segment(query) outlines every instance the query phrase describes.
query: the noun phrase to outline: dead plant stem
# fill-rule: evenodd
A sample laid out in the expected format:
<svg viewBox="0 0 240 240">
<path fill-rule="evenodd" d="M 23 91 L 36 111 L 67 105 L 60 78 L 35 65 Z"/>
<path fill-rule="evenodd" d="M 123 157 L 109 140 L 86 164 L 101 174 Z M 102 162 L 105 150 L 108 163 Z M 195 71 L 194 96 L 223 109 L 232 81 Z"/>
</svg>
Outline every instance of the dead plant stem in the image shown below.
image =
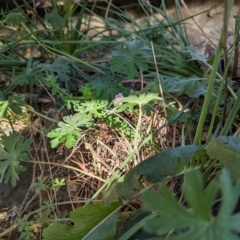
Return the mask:
<svg viewBox="0 0 240 240">
<path fill-rule="evenodd" d="M 105 13 L 105 17 L 104 18 L 106 19 L 108 17 L 110 8 L 112 3 L 112 0 L 110 0 L 108 3 L 107 8 Z"/>
<path fill-rule="evenodd" d="M 154 48 L 152 41 L 151 40 L 151 45 L 154 61 L 155 67 L 157 75 L 157 77 L 159 84 L 159 88 L 163 103 L 164 112 L 165 116 L 165 119 L 167 119 L 167 114 L 166 105 L 164 97 L 163 92 L 161 81 L 158 70 L 156 58 Z"/>
<path fill-rule="evenodd" d="M 204 31 L 202 28 L 195 19 L 193 15 L 187 6 L 184 0 L 180 0 L 180 1 L 184 8 L 188 13 L 191 17 L 193 21 L 202 33 L 207 40 L 212 44 L 212 47 L 213 45 L 216 50 L 217 47 L 215 43 L 214 43 Z"/>
<path fill-rule="evenodd" d="M 97 162 L 101 163 L 108 171 L 112 172 L 112 170 L 101 158 L 94 150 L 92 145 L 88 143 L 85 143 L 85 147 L 90 150 L 91 154 L 92 154 L 93 158 L 97 160 Z"/>
</svg>

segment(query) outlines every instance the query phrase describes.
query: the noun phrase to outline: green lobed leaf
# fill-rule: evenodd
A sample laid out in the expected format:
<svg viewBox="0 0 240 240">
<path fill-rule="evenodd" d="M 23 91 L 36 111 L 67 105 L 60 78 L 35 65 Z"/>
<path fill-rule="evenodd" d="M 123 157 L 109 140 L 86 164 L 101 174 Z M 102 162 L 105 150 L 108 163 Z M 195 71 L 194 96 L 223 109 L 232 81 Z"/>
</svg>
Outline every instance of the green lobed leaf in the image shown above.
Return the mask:
<svg viewBox="0 0 240 240">
<path fill-rule="evenodd" d="M 220 176 L 219 181 L 220 187 L 221 185 L 222 196 L 224 200 L 221 204 L 221 208 L 217 216 L 217 220 L 220 221 L 225 221 L 226 217 L 227 216 L 232 214 L 234 210 L 236 205 L 239 198 L 240 192 L 240 181 L 237 181 L 237 182 L 234 186 L 230 187 L 228 186 L 231 186 L 231 179 L 229 176 L 228 172 L 225 170 Z M 236 232 L 237 231 L 240 229 L 234 224 L 229 224 L 228 222 L 228 225 L 231 225 L 231 228 L 235 228 Z"/>
<path fill-rule="evenodd" d="M 12 84 L 17 86 L 18 85 L 22 86 L 32 84 L 39 80 L 39 79 L 43 79 L 44 77 L 45 76 L 40 64 L 39 61 L 32 62 L 31 58 L 29 58 L 28 61 L 29 68 L 28 66 L 22 73 L 15 76 L 12 80 Z"/>
<path fill-rule="evenodd" d="M 69 81 L 70 78 L 68 74 L 70 73 L 70 62 L 65 59 L 60 57 L 56 57 L 52 63 L 45 63 L 40 65 L 43 71 L 47 73 L 52 76 L 57 76 L 57 77 L 60 81 L 65 82 Z"/>
<path fill-rule="evenodd" d="M 108 101 L 106 100 L 98 100 L 92 99 L 94 100 L 89 101 L 91 100 L 81 103 L 80 102 L 80 107 L 82 108 L 76 108 L 75 110 L 79 112 L 80 114 L 84 114 L 89 115 L 92 117 L 96 118 L 100 118 L 106 115 L 106 114 L 105 110 L 107 109 Z"/>
<path fill-rule="evenodd" d="M 121 112 L 127 110 L 130 112 L 132 112 L 134 107 L 138 106 L 140 107 L 144 106 L 150 102 L 156 100 L 162 100 L 162 98 L 160 98 L 158 93 L 143 93 L 138 96 L 136 95 L 131 95 L 127 97 L 123 97 L 119 99 L 118 99 L 115 109 L 117 112 Z"/>
<path fill-rule="evenodd" d="M 60 121 L 58 124 L 59 127 L 49 132 L 47 136 L 50 138 L 54 138 L 51 141 L 51 147 L 53 148 L 57 146 L 61 143 L 65 142 L 66 147 L 70 148 L 73 147 L 77 140 L 81 138 L 82 135 L 80 130 L 79 127 L 83 126 L 87 127 L 91 125 L 92 121 L 92 117 L 88 115 L 79 113 L 76 114 L 63 117 L 63 121 Z"/>
<path fill-rule="evenodd" d="M 144 208 L 149 211 L 150 210 L 156 214 L 156 216 L 148 221 L 145 226 L 146 230 L 157 235 L 158 237 L 150 239 L 165 239 L 167 234 L 169 240 L 183 240 L 187 239 L 202 240 L 206 239 L 211 240 L 239 239 L 237 234 L 239 230 L 240 213 L 234 214 L 233 212 L 240 194 L 240 184 L 239 180 L 235 185 L 232 185 L 230 174 L 224 169 L 221 173 L 219 179 L 213 179 L 207 187 L 208 189 L 203 189 L 203 183 L 198 170 L 190 170 L 185 175 L 183 190 L 183 195 L 187 201 L 187 205 L 180 205 L 167 186 L 163 185 L 159 186 L 160 194 L 152 191 L 145 192 L 143 195 Z M 212 213 L 212 207 L 215 202 L 219 189 L 222 194 L 219 207 L 219 210 L 215 217 Z M 198 210 L 200 209 L 207 214 L 203 214 Z M 196 194 L 196 197 L 191 195 Z"/>
<path fill-rule="evenodd" d="M 117 72 L 125 74 L 130 79 L 131 79 L 139 75 L 139 69 L 143 70 L 147 70 L 148 66 L 147 63 L 147 59 L 151 56 L 151 52 L 149 47 L 148 46 L 146 41 L 135 40 L 133 41 L 127 41 L 125 45 L 121 45 L 117 46 L 117 50 L 113 51 L 111 57 L 109 61 L 111 68 L 113 72 Z"/>
<path fill-rule="evenodd" d="M 185 176 L 183 186 L 183 192 L 186 199 L 189 204 L 192 208 L 195 214 L 199 216 L 199 218 L 205 219 L 209 219 L 210 221 L 210 217 L 209 212 L 211 212 L 212 204 L 216 195 L 218 189 L 215 181 L 212 181 L 204 190 L 204 184 L 199 173 L 194 171 L 189 171 Z M 191 181 L 191 184 L 189 184 L 189 181 Z"/>
<path fill-rule="evenodd" d="M 69 135 L 66 137 L 66 141 L 65 144 L 67 148 L 72 148 L 76 142 L 76 140 L 80 138 L 81 135 L 80 134 L 76 137 L 73 135 Z"/>
<path fill-rule="evenodd" d="M 24 137 L 19 134 L 13 131 L 14 132 L 11 132 L 9 136 L 5 135 L 1 136 L 1 143 L 3 146 L 0 145 L 0 174 L 1 178 L 0 179 L 4 179 L 5 182 L 8 182 L 10 179 L 12 185 L 15 186 L 19 177 L 19 173 L 24 171 L 26 169 L 19 163 L 22 161 L 29 161 L 29 157 L 27 153 L 27 152 L 31 150 L 30 145 L 32 140 L 28 140 L 24 141 Z"/>
<path fill-rule="evenodd" d="M 176 176 L 176 174 L 180 172 L 179 169 L 179 165 L 181 163 L 188 164 L 190 160 L 194 155 L 197 151 L 202 150 L 205 146 L 195 145 L 189 145 L 187 146 L 177 147 L 173 149 L 161 152 L 155 155 L 148 158 L 129 171 L 126 175 L 119 178 L 103 193 L 103 201 L 107 204 L 118 200 L 119 199 L 131 199 L 133 195 L 133 192 L 135 192 L 142 188 L 142 184 L 140 182 L 141 177 L 145 177 L 148 182 L 156 183 L 161 181 L 167 176 Z"/>
<path fill-rule="evenodd" d="M 119 92 L 123 93 L 127 90 L 120 85 L 120 81 L 115 78 L 117 77 L 112 76 L 109 72 L 102 77 L 100 77 L 90 82 L 90 86 L 91 90 L 97 91 L 95 92 L 97 99 L 107 100 L 112 99 L 116 96 L 115 95 L 119 93 Z"/>
<path fill-rule="evenodd" d="M 33 188 L 35 188 L 35 192 L 38 194 L 40 194 L 41 191 L 43 191 L 47 190 L 48 187 L 45 183 L 47 179 L 47 177 L 39 176 L 37 179 L 37 181 L 32 183 L 30 187 Z"/>
</svg>

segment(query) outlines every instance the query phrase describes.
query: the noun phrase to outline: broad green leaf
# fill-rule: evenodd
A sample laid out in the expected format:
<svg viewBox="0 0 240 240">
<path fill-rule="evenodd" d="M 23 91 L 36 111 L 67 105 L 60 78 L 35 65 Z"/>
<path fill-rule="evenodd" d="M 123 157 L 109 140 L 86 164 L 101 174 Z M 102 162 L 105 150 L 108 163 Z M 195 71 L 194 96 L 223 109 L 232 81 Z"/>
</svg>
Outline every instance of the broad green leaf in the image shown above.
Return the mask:
<svg viewBox="0 0 240 240">
<path fill-rule="evenodd" d="M 23 136 L 20 135 L 15 132 L 11 132 L 9 136 L 5 135 L 1 136 L 0 155 L 0 180 L 4 179 L 5 182 L 8 182 L 10 179 L 12 185 L 15 186 L 19 177 L 19 173 L 25 171 L 25 167 L 21 166 L 20 163 L 21 161 L 25 162 L 29 161 L 29 157 L 27 153 L 27 152 L 31 150 L 30 146 L 31 142 L 30 140 L 26 140 L 25 142 Z"/>
<path fill-rule="evenodd" d="M 236 137 L 230 136 L 229 137 L 225 136 L 220 136 L 210 142 L 207 147 L 207 151 L 210 157 L 219 159 L 223 164 L 231 173 L 235 180 L 240 178 L 240 137 Z"/>
<path fill-rule="evenodd" d="M 173 149 L 161 152 L 145 160 L 129 171 L 126 175 L 121 177 L 112 184 L 103 194 L 103 202 L 108 203 L 113 202 L 119 199 L 131 199 L 133 192 L 135 192 L 142 188 L 142 184 L 140 182 L 141 177 L 145 177 L 148 182 L 156 183 L 161 181 L 167 176 L 175 176 L 180 172 L 179 165 L 181 169 L 181 163 L 188 164 L 190 160 L 194 155 L 197 151 L 202 150 L 205 146 L 189 145 L 187 146 L 177 147 Z"/>
<path fill-rule="evenodd" d="M 168 78 L 163 79 L 161 83 L 162 83 L 162 87 L 164 91 L 172 93 L 176 93 L 179 96 L 185 94 L 191 98 L 196 98 L 200 96 L 201 95 L 205 95 L 206 90 L 206 86 L 203 85 L 200 78 L 196 76 L 192 76 L 188 78 L 182 78 L 178 77 Z"/>
<path fill-rule="evenodd" d="M 112 55 L 109 61 L 111 68 L 113 72 L 117 72 L 125 74 L 130 79 L 139 76 L 139 70 L 147 70 L 148 66 L 147 63 L 147 59 L 151 56 L 151 52 L 149 47 L 148 46 L 146 41 L 135 40 L 133 41 L 127 41 L 125 45 L 118 45 L 116 50 L 112 52 Z"/>
<path fill-rule="evenodd" d="M 212 240 L 239 239 L 237 234 L 239 231 L 240 213 L 234 214 L 233 212 L 240 194 L 240 183 L 239 181 L 233 186 L 231 180 L 229 173 L 225 170 L 222 171 L 219 179 L 213 179 L 207 187 L 208 189 L 204 189 L 204 186 L 198 170 L 191 170 L 186 173 L 184 182 L 183 193 L 188 205 L 180 205 L 177 200 L 166 185 L 160 185 L 159 190 L 160 194 L 152 191 L 145 192 L 143 195 L 144 208 L 155 213 L 155 217 L 147 221 L 145 228 L 148 232 L 158 235 L 159 236 L 151 239 L 165 239 L 167 234 L 169 240 L 184 240 L 188 239 L 201 240 Z M 222 193 L 219 206 L 219 210 L 215 217 L 212 213 L 212 207 L 215 202 L 219 190 Z M 198 210 L 200 209 L 207 214 L 203 214 Z M 213 189 L 213 193 L 209 191 Z M 196 197 L 191 195 L 196 194 Z"/>
<path fill-rule="evenodd" d="M 57 223 L 53 223 L 55 224 L 52 224 L 45 229 L 44 228 L 43 235 L 43 239 L 46 240 L 71 240 L 82 239 L 82 235 L 79 228 L 78 228 L 74 226 L 70 226 L 63 224 Z"/>
<path fill-rule="evenodd" d="M 88 239 L 98 239 L 107 240 L 114 239 L 119 213 L 117 210 L 121 204 L 117 203 L 113 203 L 108 206 L 104 206 L 100 204 L 94 204 L 81 208 L 79 208 L 71 212 L 70 216 L 73 222 L 74 222 L 74 226 L 69 226 L 64 224 L 54 223 L 47 228 L 43 231 L 44 240 L 65 240 Z"/>
<path fill-rule="evenodd" d="M 116 229 L 120 214 L 118 211 L 117 211 L 110 214 L 109 214 L 107 219 L 105 219 L 95 226 L 89 233 L 84 236 L 83 240 L 87 240 L 100 239 L 107 240 L 114 239 L 114 237 L 116 233 Z"/>
</svg>

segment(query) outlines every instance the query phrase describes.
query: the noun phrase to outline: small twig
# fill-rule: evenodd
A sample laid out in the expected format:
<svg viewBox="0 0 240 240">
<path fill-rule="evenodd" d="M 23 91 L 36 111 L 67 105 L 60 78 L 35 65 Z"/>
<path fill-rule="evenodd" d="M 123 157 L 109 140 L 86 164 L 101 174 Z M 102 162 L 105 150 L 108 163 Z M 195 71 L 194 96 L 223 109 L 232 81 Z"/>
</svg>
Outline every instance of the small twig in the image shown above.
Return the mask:
<svg viewBox="0 0 240 240">
<path fill-rule="evenodd" d="M 151 40 L 151 45 L 153 56 L 155 66 L 157 75 L 157 77 L 159 84 L 159 88 L 161 96 L 163 101 L 163 105 L 165 117 L 165 119 L 167 119 L 167 115 L 166 104 L 164 98 L 162 86 L 160 76 L 159 78 L 159 73 L 158 71 L 156 58 L 154 48 L 152 41 Z"/>
<path fill-rule="evenodd" d="M 95 175 L 94 172 L 93 172 L 90 170 L 86 168 L 85 164 L 84 164 L 80 162 L 79 161 L 76 156 L 73 155 L 72 158 L 74 159 L 71 159 L 71 162 L 76 163 L 74 164 L 78 165 L 79 168 L 85 172 L 89 173 L 93 175 Z"/>
<path fill-rule="evenodd" d="M 105 20 L 108 16 L 111 4 L 112 4 L 112 0 L 110 0 L 108 3 L 107 8 L 105 14 L 105 18 L 104 16 Z"/>
<path fill-rule="evenodd" d="M 191 17 L 193 21 L 202 33 L 207 40 L 213 45 L 216 50 L 217 47 L 215 43 L 214 43 L 204 31 L 200 25 L 198 24 L 193 15 L 185 3 L 184 0 L 180 0 L 180 1 L 184 8 L 188 13 Z"/>
<path fill-rule="evenodd" d="M 52 100 L 55 105 L 56 103 L 56 102 L 54 98 L 46 88 L 39 79 L 38 81 L 39 83 L 42 87 L 47 93 Z"/>
<path fill-rule="evenodd" d="M 85 143 L 86 150 L 87 149 L 89 149 L 90 150 L 93 157 L 95 159 L 105 167 L 107 167 L 105 168 L 111 172 L 112 172 L 112 170 L 100 157 L 94 150 L 91 144 L 87 143 Z"/>
<path fill-rule="evenodd" d="M 78 139 L 71 152 L 68 156 L 64 161 L 63 164 L 64 164 L 70 159 L 71 161 L 71 158 L 75 155 L 73 155 L 79 148 L 79 144 L 82 139 L 80 139 L 82 138 Z"/>
<path fill-rule="evenodd" d="M 141 82 L 146 85 L 148 82 L 142 79 L 131 79 L 127 80 L 122 80 L 121 83 L 140 83 L 138 82 L 142 83 Z"/>
<path fill-rule="evenodd" d="M 43 161 L 38 162 L 36 161 L 29 161 L 30 163 L 34 163 L 36 162 L 40 164 L 44 165 L 48 164 L 47 165 L 51 164 L 49 165 L 53 165 L 65 168 L 71 170 L 75 171 L 77 172 L 88 176 L 99 180 L 104 183 L 107 181 L 97 176 L 93 175 L 89 173 L 87 173 L 78 168 L 64 164 L 62 164 L 51 162 L 50 163 Z"/>
<path fill-rule="evenodd" d="M 226 117 L 227 106 L 228 94 L 228 88 L 227 73 L 228 69 L 227 69 L 228 64 L 227 47 L 226 45 L 227 41 L 228 20 L 228 16 L 227 16 L 229 8 L 228 4 L 228 0 L 224 0 L 224 11 L 223 28 L 223 39 L 222 44 L 223 54 L 224 68 L 223 68 L 226 72 L 223 76 L 223 81 L 225 82 L 224 93 L 224 104 L 223 117 L 223 121 L 222 119 L 223 125 L 224 125 Z"/>
<path fill-rule="evenodd" d="M 141 86 L 141 90 L 142 90 L 144 86 L 144 82 L 142 69 L 140 69 L 140 74 Z"/>
</svg>

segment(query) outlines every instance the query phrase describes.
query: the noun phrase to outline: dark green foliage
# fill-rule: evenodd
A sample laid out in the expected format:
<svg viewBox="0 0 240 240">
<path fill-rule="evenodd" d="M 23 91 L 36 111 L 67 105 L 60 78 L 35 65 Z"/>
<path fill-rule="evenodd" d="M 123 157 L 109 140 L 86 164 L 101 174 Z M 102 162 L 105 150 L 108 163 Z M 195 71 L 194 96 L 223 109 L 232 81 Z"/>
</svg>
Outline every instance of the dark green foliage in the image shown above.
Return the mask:
<svg viewBox="0 0 240 240">
<path fill-rule="evenodd" d="M 208 144 L 207 148 L 207 152 L 211 158 L 215 158 L 219 159 L 222 163 L 230 172 L 234 178 L 236 180 L 240 179 L 240 137 L 226 136 L 221 136 L 215 139 L 214 139 Z"/>
<path fill-rule="evenodd" d="M 235 240 L 240 239 L 236 236 L 239 231 L 240 213 L 232 214 L 240 194 L 240 184 L 239 180 L 235 185 L 232 185 L 229 173 L 224 169 L 220 175 L 219 180 L 215 179 L 210 182 L 206 188 L 205 188 L 199 171 L 193 170 L 189 170 L 185 176 L 183 187 L 183 194 L 187 202 L 187 206 L 180 205 L 177 200 L 165 185 L 159 185 L 160 194 L 151 191 L 144 193 L 143 198 L 145 209 L 150 210 L 156 213 L 153 218 L 146 222 L 145 229 L 150 232 L 157 234 L 159 237 L 151 239 L 165 239 L 168 233 L 168 239 L 175 240 L 184 240 L 188 239 L 197 240 L 202 240 L 206 239 L 211 240 L 222 240 L 231 239 Z M 216 197 L 219 190 L 220 190 L 222 198 L 221 198 L 219 210 L 216 216 L 213 216 L 212 209 Z"/>
<path fill-rule="evenodd" d="M 119 203 L 113 203 L 109 206 L 104 206 L 100 204 L 94 204 L 81 208 L 79 208 L 71 212 L 70 217 L 74 224 L 73 226 L 69 226 L 65 224 L 55 223 L 52 224 L 47 228 L 43 231 L 44 240 L 60 240 L 58 239 L 67 240 L 74 240 L 81 239 L 90 240 L 94 239 L 109 240 L 114 239 L 114 237 L 119 216 L 118 209 L 120 205 Z"/>
<path fill-rule="evenodd" d="M 109 62 L 111 66 L 112 71 L 115 72 L 123 73 L 125 75 L 130 79 L 132 79 L 139 76 L 139 70 L 147 70 L 148 66 L 147 63 L 147 59 L 151 56 L 151 52 L 149 47 L 146 41 L 140 40 L 135 40 L 133 41 L 128 41 L 123 45 L 119 45 L 115 48 L 118 48 L 112 52 L 112 56 Z"/>
<path fill-rule="evenodd" d="M 196 76 L 192 76 L 188 78 L 182 78 L 178 77 L 168 78 L 163 79 L 162 84 L 163 90 L 170 93 L 175 93 L 179 96 L 185 94 L 191 98 L 196 98 L 202 95 L 204 96 L 206 91 L 206 86 L 205 86 L 200 82 L 200 78 Z"/>
<path fill-rule="evenodd" d="M 125 89 L 121 86 L 120 82 L 122 82 L 119 80 L 114 76 L 108 73 L 108 74 L 105 75 L 101 77 L 99 77 L 95 79 L 90 82 L 90 87 L 95 93 L 95 98 L 97 99 L 112 100 L 115 96 L 117 94 L 121 92 L 122 93 L 127 92 L 127 89 Z"/>
<path fill-rule="evenodd" d="M 155 234 L 149 233 L 145 231 L 144 231 L 143 227 L 146 220 L 147 219 L 151 216 L 151 212 L 146 211 L 141 208 L 133 212 L 126 216 L 121 216 L 119 220 L 117 232 L 115 239 L 123 240 L 126 239 L 134 239 L 143 240 L 148 239 L 151 237 L 155 236 Z"/>
<path fill-rule="evenodd" d="M 1 135 L 0 156 L 0 171 L 1 181 L 3 178 L 5 183 L 6 182 L 11 181 L 12 186 L 15 186 L 19 177 L 19 173 L 25 171 L 25 167 L 24 167 L 19 163 L 22 162 L 28 162 L 29 160 L 28 151 L 32 150 L 30 149 L 31 140 L 24 140 L 23 136 L 13 131 L 14 132 L 11 132 L 9 136 L 5 135 Z"/>
</svg>

